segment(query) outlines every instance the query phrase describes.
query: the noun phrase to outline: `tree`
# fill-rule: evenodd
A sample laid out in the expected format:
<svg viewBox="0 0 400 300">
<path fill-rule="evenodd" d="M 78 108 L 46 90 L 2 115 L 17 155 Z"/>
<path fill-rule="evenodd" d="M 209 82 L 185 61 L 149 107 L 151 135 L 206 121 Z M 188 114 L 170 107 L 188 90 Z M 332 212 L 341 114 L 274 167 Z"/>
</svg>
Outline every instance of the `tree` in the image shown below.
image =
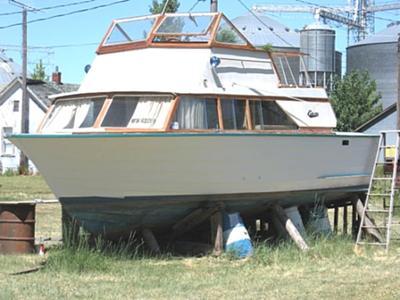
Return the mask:
<svg viewBox="0 0 400 300">
<path fill-rule="evenodd" d="M 36 80 L 40 80 L 43 81 L 47 80 L 47 77 L 45 72 L 45 68 L 42 62 L 42 60 L 40 60 L 35 66 L 35 68 L 32 74 L 32 79 Z"/>
<path fill-rule="evenodd" d="M 169 0 L 164 0 L 160 3 L 159 4 L 158 0 L 153 0 L 152 2 L 152 6 L 150 6 L 149 10 L 151 14 L 159 14 L 162 12 L 165 5 L 165 3 Z M 179 1 L 177 0 L 170 0 L 167 6 L 166 11 L 168 13 L 175 13 L 178 9 L 180 5 Z"/>
<path fill-rule="evenodd" d="M 342 131 L 352 131 L 382 111 L 382 104 L 379 103 L 381 96 L 376 89 L 376 81 L 371 79 L 367 71 L 353 71 L 350 73 L 345 75 L 343 79 L 337 78 L 334 81 L 333 89 L 331 96 L 332 104 L 337 116 L 337 130 Z"/>
</svg>

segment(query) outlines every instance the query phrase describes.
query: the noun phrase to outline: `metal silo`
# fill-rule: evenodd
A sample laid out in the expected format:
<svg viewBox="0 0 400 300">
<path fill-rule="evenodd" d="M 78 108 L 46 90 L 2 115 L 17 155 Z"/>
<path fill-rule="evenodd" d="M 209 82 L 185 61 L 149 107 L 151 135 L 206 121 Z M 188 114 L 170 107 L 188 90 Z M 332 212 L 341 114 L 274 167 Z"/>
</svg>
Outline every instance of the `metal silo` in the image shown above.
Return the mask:
<svg viewBox="0 0 400 300">
<path fill-rule="evenodd" d="M 323 87 L 330 91 L 334 75 L 336 70 L 335 61 L 335 31 L 328 26 L 320 23 L 316 23 L 308 26 L 300 32 L 300 51 L 306 54 L 303 59 L 304 63 L 300 63 L 300 82 L 306 85 L 307 77 L 308 76 L 310 83 L 314 86 Z"/>
<path fill-rule="evenodd" d="M 398 35 L 400 32 L 400 23 L 398 22 L 388 26 L 386 29 L 359 42 L 347 48 L 347 72 L 351 72 L 353 70 L 367 70 L 371 78 L 375 80 L 377 84 L 377 90 L 381 93 L 382 97 L 381 101 L 384 109 L 388 107 L 396 101 L 397 97 L 397 88 L 398 84 L 397 79 L 397 43 Z"/>
</svg>

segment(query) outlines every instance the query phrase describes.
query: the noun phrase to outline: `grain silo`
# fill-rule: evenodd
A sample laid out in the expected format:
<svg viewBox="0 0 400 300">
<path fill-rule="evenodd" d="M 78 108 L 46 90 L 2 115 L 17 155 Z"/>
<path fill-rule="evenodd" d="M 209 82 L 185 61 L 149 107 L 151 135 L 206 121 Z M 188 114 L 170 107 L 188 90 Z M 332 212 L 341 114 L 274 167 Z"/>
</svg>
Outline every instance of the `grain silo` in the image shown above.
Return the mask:
<svg viewBox="0 0 400 300">
<path fill-rule="evenodd" d="M 400 31 L 400 21 L 389 25 L 386 29 L 359 42 L 347 48 L 347 72 L 351 72 L 353 70 L 367 70 L 369 73 L 371 78 L 375 80 L 377 84 L 377 90 L 381 93 L 382 97 L 381 101 L 384 109 L 388 107 L 397 100 L 397 89 L 398 85 L 397 78 L 397 42 Z"/>
<path fill-rule="evenodd" d="M 308 77 L 312 85 L 326 88 L 327 90 L 331 90 L 334 75 L 337 70 L 335 55 L 335 31 L 327 25 L 317 22 L 317 23 L 309 25 L 300 31 L 300 51 L 306 54 L 304 58 L 304 64 L 300 64 L 300 82 L 305 84 L 308 75 Z"/>
<path fill-rule="evenodd" d="M 335 32 L 327 26 L 322 24 L 308 26 L 300 33 L 290 29 L 286 26 L 266 16 L 258 14 L 255 16 L 250 14 L 238 17 L 232 20 L 233 24 L 239 29 L 254 46 L 261 47 L 268 44 L 272 45 L 273 50 L 277 52 L 291 52 L 295 53 L 302 52 L 310 55 L 303 57 L 303 61 L 306 60 L 306 63 L 300 63 L 299 57 L 293 56 L 289 56 L 283 59 L 276 57 L 276 65 L 281 76 L 281 80 L 284 79 L 281 73 L 291 74 L 289 70 L 284 66 L 287 62 L 297 82 L 287 82 L 290 84 L 296 84 L 307 85 L 305 73 L 314 76 L 309 79 L 313 82 L 313 78 L 317 75 L 316 85 L 329 88 L 334 74 L 341 76 L 341 53 L 335 50 Z M 302 45 L 301 42 L 301 35 L 304 35 Z M 290 76 L 286 76 L 286 80 L 290 80 Z M 316 62 L 315 57 L 318 57 L 318 63 Z"/>
</svg>

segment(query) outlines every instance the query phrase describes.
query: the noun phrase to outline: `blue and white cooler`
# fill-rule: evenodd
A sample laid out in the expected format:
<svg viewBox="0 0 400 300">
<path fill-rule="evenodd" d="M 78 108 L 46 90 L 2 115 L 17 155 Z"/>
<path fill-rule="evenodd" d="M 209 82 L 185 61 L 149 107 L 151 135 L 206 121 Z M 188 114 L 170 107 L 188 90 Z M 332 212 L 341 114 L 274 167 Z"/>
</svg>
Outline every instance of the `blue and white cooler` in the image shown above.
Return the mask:
<svg viewBox="0 0 400 300">
<path fill-rule="evenodd" d="M 225 250 L 232 253 L 239 258 L 245 258 L 251 256 L 253 252 L 253 248 L 251 242 L 248 232 L 243 223 L 242 219 L 238 213 L 231 213 L 229 214 L 225 213 L 224 216 L 223 228 L 224 230 L 223 234 L 224 240 Z"/>
</svg>

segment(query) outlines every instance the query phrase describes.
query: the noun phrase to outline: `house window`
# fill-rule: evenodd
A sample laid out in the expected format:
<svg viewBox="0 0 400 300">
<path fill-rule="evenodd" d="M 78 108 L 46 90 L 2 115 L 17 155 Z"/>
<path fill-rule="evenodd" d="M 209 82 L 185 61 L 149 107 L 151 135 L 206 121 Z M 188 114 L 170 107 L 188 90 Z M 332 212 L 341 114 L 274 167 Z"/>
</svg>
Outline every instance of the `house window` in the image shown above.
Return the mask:
<svg viewBox="0 0 400 300">
<path fill-rule="evenodd" d="M 3 127 L 2 130 L 2 140 L 1 147 L 2 155 L 14 155 L 15 153 L 15 148 L 13 144 L 7 139 L 5 137 L 13 133 L 13 128 L 11 127 Z"/>
<path fill-rule="evenodd" d="M 18 100 L 14 100 L 13 103 L 13 112 L 19 112 L 19 107 L 20 101 Z"/>
</svg>

